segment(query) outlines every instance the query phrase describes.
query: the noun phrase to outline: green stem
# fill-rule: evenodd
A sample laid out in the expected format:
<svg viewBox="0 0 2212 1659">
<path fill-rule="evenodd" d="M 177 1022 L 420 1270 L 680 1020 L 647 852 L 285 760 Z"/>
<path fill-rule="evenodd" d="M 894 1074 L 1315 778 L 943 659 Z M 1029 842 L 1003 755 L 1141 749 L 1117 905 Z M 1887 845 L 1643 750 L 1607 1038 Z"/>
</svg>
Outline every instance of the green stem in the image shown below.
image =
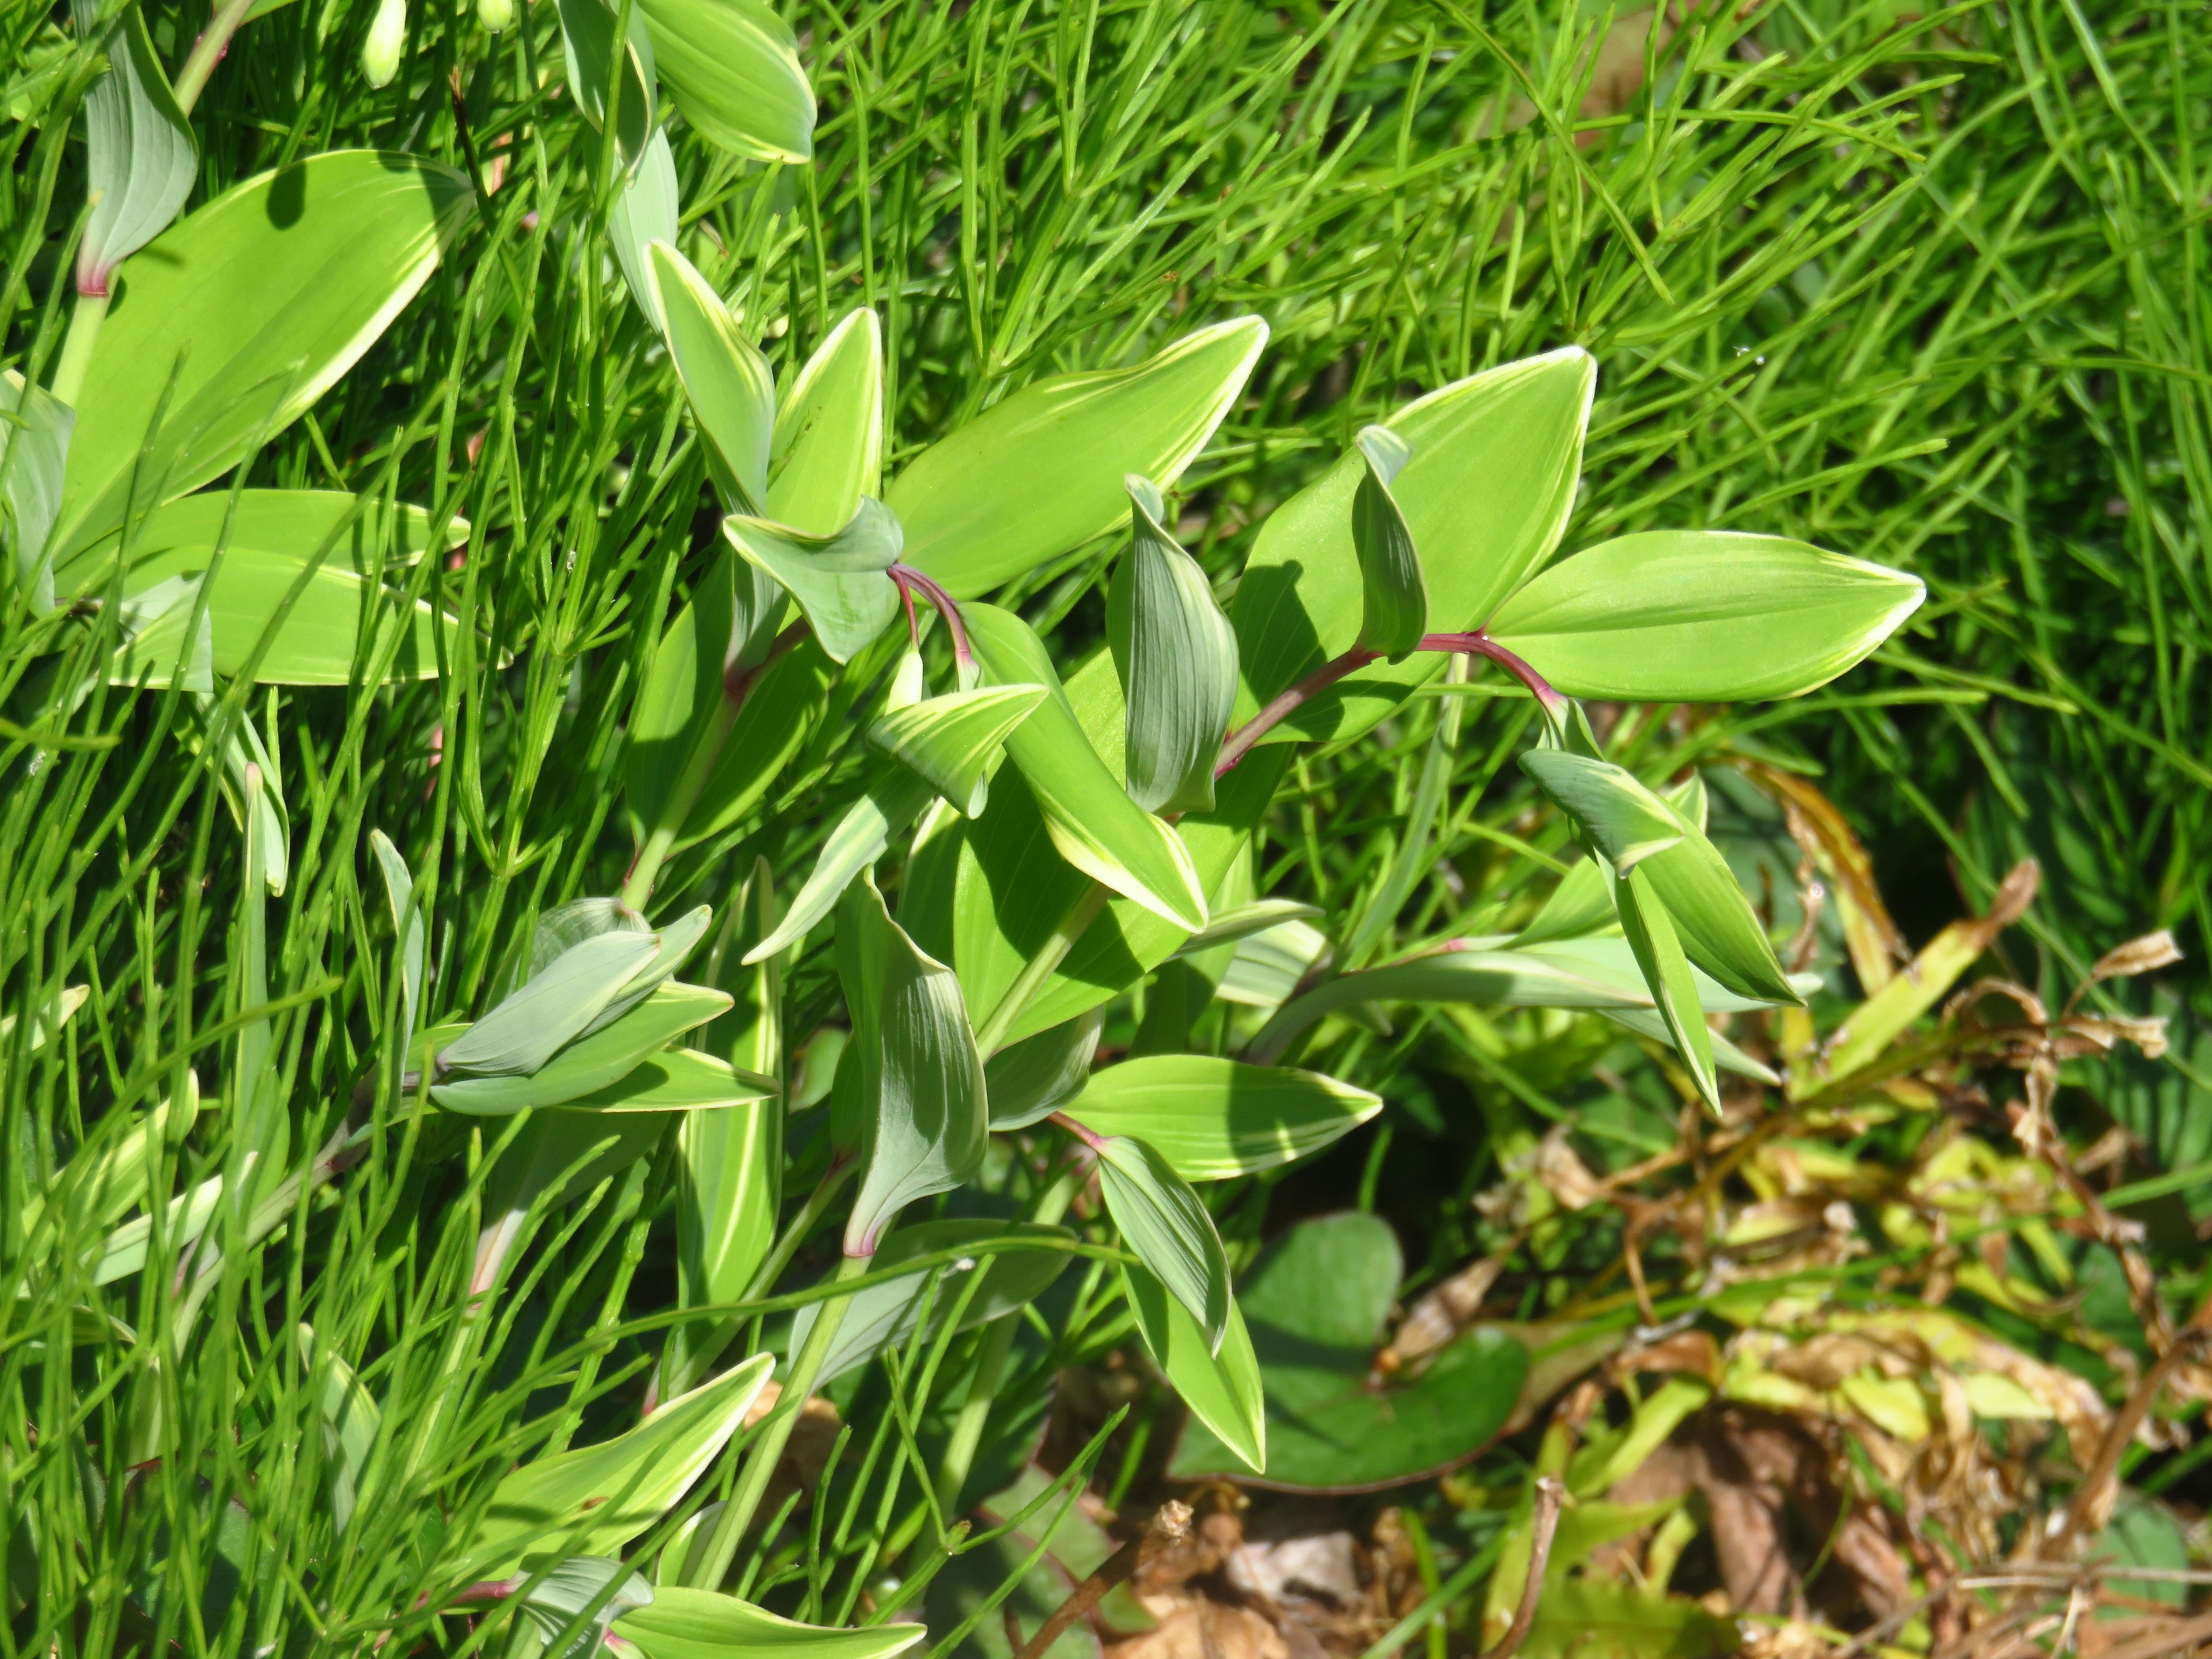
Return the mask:
<svg viewBox="0 0 2212 1659">
<path fill-rule="evenodd" d="M 1021 1014 L 1105 906 L 1110 890 L 1094 880 L 1001 998 L 977 1034 L 977 1046 L 986 1059 L 1000 1046 Z"/>
<path fill-rule="evenodd" d="M 244 21 L 254 0 L 226 0 L 193 47 L 174 83 L 173 91 L 179 110 L 188 117 L 227 48 L 231 37 Z"/>
<path fill-rule="evenodd" d="M 109 307 L 110 296 L 104 293 L 79 294 L 51 389 L 54 398 L 73 408 L 77 401 L 92 359 L 94 349 Z"/>
<path fill-rule="evenodd" d="M 979 1351 L 974 1376 L 935 1479 L 939 1510 L 950 1516 L 975 1461 L 1015 1334 L 1019 1316 L 1011 1314 L 998 1320 L 987 1330 Z M 1066 1213 L 1079 1188 L 1078 1176 L 1073 1171 L 1061 1176 L 1041 1196 L 1030 1219 L 1046 1226 L 1058 1223 Z"/>
<path fill-rule="evenodd" d="M 642 911 L 653 891 L 655 880 L 720 759 L 721 752 L 752 686 L 772 670 L 805 637 L 805 624 L 796 623 L 781 632 L 761 659 L 752 666 L 726 670 L 720 698 L 644 847 L 635 861 L 622 891 L 621 902 L 630 909 Z"/>
<path fill-rule="evenodd" d="M 776 1241 L 740 1299 L 751 1302 L 766 1295 L 843 1186 L 857 1172 L 860 1166 L 858 1158 L 844 1158 L 833 1162 L 794 1219 Z"/>
<path fill-rule="evenodd" d="M 777 1407 L 748 1453 L 736 1487 L 718 1521 L 700 1571 L 692 1581 L 694 1588 L 716 1589 L 726 1576 L 744 1534 L 750 1524 L 842 1323 L 850 1298 L 840 1296 L 823 1303 L 805 1341 L 786 1376 Z M 842 1260 L 836 1279 L 841 1282 L 866 1273 L 873 1258 L 848 1255 Z"/>
</svg>

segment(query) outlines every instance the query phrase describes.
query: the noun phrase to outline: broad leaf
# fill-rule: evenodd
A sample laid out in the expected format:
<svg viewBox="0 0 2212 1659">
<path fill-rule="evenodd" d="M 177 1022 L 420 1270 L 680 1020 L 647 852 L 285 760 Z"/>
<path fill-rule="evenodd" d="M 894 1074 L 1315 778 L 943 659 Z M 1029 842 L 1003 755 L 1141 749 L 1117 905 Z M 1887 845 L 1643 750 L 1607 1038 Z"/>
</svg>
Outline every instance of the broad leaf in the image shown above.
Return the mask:
<svg viewBox="0 0 2212 1659">
<path fill-rule="evenodd" d="M 173 578 L 212 575 L 208 605 L 213 669 L 227 676 L 240 675 L 251 661 L 258 684 L 346 685 L 375 662 L 398 635 L 385 683 L 435 678 L 455 650 L 458 621 L 421 599 L 411 605 L 381 578 L 386 564 L 421 557 L 429 540 L 428 514 L 409 506 L 391 513 L 332 491 L 251 490 L 240 493 L 234 516 L 228 493 L 210 491 L 155 507 L 131 535 L 131 564 L 122 584 L 126 599 L 149 593 Z M 95 594 L 105 590 L 120 542 L 112 537 L 94 546 L 61 573 L 58 580 L 71 592 Z"/>
<path fill-rule="evenodd" d="M 472 190 L 459 173 L 418 158 L 365 150 L 323 153 L 244 182 L 172 227 L 125 270 L 77 402 L 57 562 L 88 546 L 120 524 L 136 470 L 142 506 L 184 494 L 236 465 L 263 432 L 281 431 L 350 368 L 421 288 L 473 204 Z M 167 412 L 160 432 L 149 434 L 149 422 L 167 392 Z"/>
<path fill-rule="evenodd" d="M 665 1405 L 635 1427 L 610 1441 L 538 1460 L 511 1473 L 500 1482 L 480 1519 L 449 1559 L 480 1577 L 509 1577 L 526 1553 L 558 1547 L 577 1554 L 617 1554 L 629 1540 L 657 1522 L 713 1462 L 769 1378 L 774 1356 L 763 1353 Z"/>
<path fill-rule="evenodd" d="M 1069 864 L 1188 933 L 1206 925 L 1206 894 L 1190 856 L 1174 830 L 1135 804 L 1090 744 L 1041 641 L 1018 616 L 988 605 L 969 605 L 963 611 L 977 660 L 993 684 L 1042 684 L 1050 695 L 1007 739 L 1007 752 L 1030 787 L 1054 846 Z"/>
<path fill-rule="evenodd" d="M 840 1066 L 840 1085 L 850 1067 L 865 1132 L 865 1170 L 844 1239 L 848 1255 L 872 1255 L 886 1224 L 908 1204 L 971 1179 L 981 1164 L 988 1132 L 982 1066 L 955 974 L 920 951 L 889 915 L 871 877 L 865 876 L 847 894 L 839 913 L 836 961 L 854 1028 Z"/>
<path fill-rule="evenodd" d="M 479 1115 L 503 1115 L 526 1109 L 571 1103 L 621 1082 L 641 1062 L 684 1033 L 714 1019 L 730 1007 L 732 1000 L 726 993 L 693 985 L 663 983 L 636 1006 L 599 1030 L 570 1042 L 537 1071 L 524 1073 L 461 1078 L 433 1085 L 430 1097 L 447 1109 Z"/>
<path fill-rule="evenodd" d="M 1391 488 L 1421 557 L 1431 631 L 1468 631 L 1481 625 L 1555 549 L 1573 503 L 1595 374 L 1594 361 L 1579 348 L 1567 348 L 1459 380 L 1403 408 L 1385 423 L 1413 452 Z M 1369 464 L 1353 452 L 1267 520 L 1239 586 L 1234 610 L 1249 707 L 1255 708 L 1356 642 L 1362 625 L 1364 581 L 1351 526 L 1354 501 Z M 1397 665 L 1376 664 L 1348 677 L 1274 730 L 1273 739 L 1352 737 L 1369 729 L 1442 666 L 1442 658 L 1423 653 Z"/>
<path fill-rule="evenodd" d="M 1082 1090 L 1097 1048 L 1103 1021 L 1103 1010 L 1096 1009 L 1006 1048 L 987 1060 L 986 1076 L 992 1130 L 1008 1131 L 1027 1127 L 1048 1116 Z"/>
<path fill-rule="evenodd" d="M 848 313 L 816 349 L 777 406 L 770 450 L 768 516 L 817 535 L 833 532 L 849 522 L 863 498 L 880 495 L 883 437 L 883 357 L 880 325 L 873 310 L 858 309 Z"/>
<path fill-rule="evenodd" d="M 611 1645 L 617 1653 L 633 1651 L 648 1659 L 731 1659 L 738 1654 L 762 1654 L 777 1659 L 890 1659 L 921 1641 L 928 1632 L 923 1625 L 906 1623 L 835 1629 L 800 1625 L 726 1595 L 671 1584 L 656 1586 L 652 1605 L 623 1613 L 613 1626 Z"/>
<path fill-rule="evenodd" d="M 615 0 L 558 0 L 568 87 L 591 125 L 604 131 L 611 104 L 614 106 L 618 150 L 626 168 L 638 166 L 656 124 L 657 73 L 653 46 L 642 7 L 631 6 L 627 40 L 617 43 L 618 9 Z"/>
<path fill-rule="evenodd" d="M 925 780 L 957 811 L 972 818 L 984 811 L 989 775 L 1007 738 L 1049 695 L 1042 684 L 1004 684 L 945 694 L 885 713 L 868 726 L 868 740 L 900 761 Z"/>
<path fill-rule="evenodd" d="M 1127 702 L 1125 758 L 1127 793 L 1149 811 L 1207 811 L 1214 805 L 1214 767 L 1236 700 L 1237 638 L 1216 603 L 1206 574 L 1160 523 L 1164 507 L 1159 491 L 1149 480 L 1133 474 L 1126 483 L 1132 504 L 1132 541 L 1106 595 L 1108 637 Z"/>
<path fill-rule="evenodd" d="M 764 0 L 635 0 L 650 33 L 657 70 L 689 125 L 711 143 L 749 159 L 803 163 L 811 157 L 816 108 L 790 27 Z"/>
<path fill-rule="evenodd" d="M 188 118 L 179 107 L 155 49 L 139 3 L 131 3 L 117 15 L 103 45 L 109 68 L 85 93 L 87 197 L 93 208 L 77 250 L 79 295 L 106 295 L 113 269 L 167 227 L 188 198 L 198 174 L 198 150 Z M 72 13 L 80 33 L 94 25 L 101 10 L 94 0 L 73 0 Z"/>
<path fill-rule="evenodd" d="M 1192 936 L 1174 953 L 1176 958 L 1186 958 L 1267 932 L 1288 922 L 1310 921 L 1324 914 L 1319 908 L 1301 902 L 1279 899 L 1263 899 L 1227 908 L 1215 908 L 1206 928 Z"/>
<path fill-rule="evenodd" d="M 733 507 L 757 513 L 766 504 L 769 460 L 775 416 L 775 379 L 768 363 L 702 275 L 673 246 L 656 241 L 646 247 L 647 279 L 653 298 L 647 308 L 662 318 L 669 354 L 717 467 L 717 478 L 736 495 Z M 603 0 L 574 0 L 597 5 Z"/>
<path fill-rule="evenodd" d="M 1382 1100 L 1371 1093 L 1312 1072 L 1259 1066 L 1203 1054 L 1159 1054 L 1134 1059 L 1091 1073 L 1079 1096 L 1062 1108 L 1067 1115 L 1097 1134 L 1139 1138 L 1187 1182 L 1216 1181 L 1279 1166 L 1326 1147 L 1380 1110 Z"/>
<path fill-rule="evenodd" d="M 1427 631 L 1428 595 L 1420 561 L 1411 531 L 1389 487 L 1412 454 L 1406 441 L 1386 427 L 1369 426 L 1358 435 L 1354 447 L 1366 465 L 1354 493 L 1352 517 L 1352 540 L 1361 571 L 1363 594 L 1362 617 L 1358 645 L 1395 659 L 1413 649 Z"/>
<path fill-rule="evenodd" d="M 1191 1314 L 1144 1267 L 1124 1267 L 1123 1286 L 1140 1335 L 1154 1359 L 1198 1421 L 1253 1474 L 1265 1474 L 1267 1465 L 1267 1419 L 1261 1376 L 1245 1318 L 1234 1297 L 1231 1299 L 1225 1332 L 1216 1352 Z"/>
<path fill-rule="evenodd" d="M 835 665 L 816 640 L 806 638 L 751 682 L 720 756 L 688 817 L 676 845 L 679 850 L 722 833 L 755 808 L 824 714 Z"/>
<path fill-rule="evenodd" d="M 1745 701 L 1794 696 L 1818 687 L 1856 665 L 1893 634 L 1924 599 L 1924 586 L 1913 576 L 1782 538 L 1714 532 L 1656 532 L 1611 540 L 1553 565 L 1507 599 L 1491 623 L 1490 632 L 1566 695 L 1627 701 Z"/>
<path fill-rule="evenodd" d="M 118 629 L 124 641 L 111 656 L 106 672 L 110 684 L 162 687 L 175 684 L 198 694 L 213 694 L 213 641 L 209 607 L 202 603 L 203 582 L 200 578 L 173 574 L 123 600 Z"/>
<path fill-rule="evenodd" d="M 1190 1185 L 1160 1154 L 1141 1141 L 1120 1135 L 1092 1139 L 1102 1191 L 1115 1224 L 1133 1251 L 1202 1328 L 1209 1353 L 1218 1355 L 1225 1332 L 1231 1298 L 1226 1255 L 1210 1216 Z"/>
<path fill-rule="evenodd" d="M 851 520 L 839 531 L 821 536 L 758 518 L 735 514 L 723 521 L 724 534 L 744 557 L 773 577 L 795 599 L 822 649 L 836 662 L 845 663 L 878 638 L 899 613 L 898 591 L 887 572 L 899 560 L 902 545 L 901 524 L 882 503 L 864 497 Z"/>
<path fill-rule="evenodd" d="M 1246 1278 L 1238 1295 L 1265 1389 L 1267 1486 L 1310 1490 L 1370 1491 L 1439 1473 L 1475 1454 L 1504 1429 L 1518 1401 L 1530 1358 L 1522 1343 L 1499 1331 L 1479 1328 L 1451 1342 L 1412 1376 L 1398 1373 L 1379 1386 L 1371 1380 L 1375 1354 L 1403 1271 L 1400 1249 L 1389 1225 L 1370 1213 L 1347 1212 L 1301 1223 L 1274 1243 Z M 1187 1427 L 1169 1467 L 1175 1480 L 1242 1473 L 1205 1419 Z"/>
<path fill-rule="evenodd" d="M 1705 1103 L 1717 1114 L 1720 1105 L 1711 1036 L 1691 969 L 1668 910 L 1656 894 L 1647 872 L 1638 869 L 1614 880 L 1613 893 L 1624 933 L 1674 1046 Z"/>
<path fill-rule="evenodd" d="M 922 1294 L 933 1279 L 938 1283 L 930 1313 L 932 1334 L 939 1331 L 963 1288 L 963 1275 L 988 1256 L 984 1279 L 963 1310 L 959 1329 L 970 1329 L 1018 1310 L 1044 1293 L 1073 1258 L 1059 1249 L 1007 1249 L 994 1255 L 993 1243 L 1033 1239 L 1066 1240 L 1072 1236 L 1058 1226 L 957 1218 L 905 1226 L 890 1236 L 877 1253 L 871 1269 L 888 1268 L 946 1249 L 961 1249 L 970 1267 L 923 1268 L 851 1295 L 825 1360 L 817 1386 L 874 1359 L 884 1348 L 906 1342 L 921 1318 Z M 798 1310 L 790 1330 L 789 1352 L 799 1353 L 823 1305 L 817 1302 Z"/>
<path fill-rule="evenodd" d="M 656 242 L 673 246 L 680 231 L 680 198 L 672 152 L 665 131 L 655 129 L 635 168 L 622 179 L 609 217 L 608 237 L 632 299 L 657 331 L 666 333 L 667 325 L 650 268 L 650 246 Z"/>
<path fill-rule="evenodd" d="M 908 530 L 908 561 L 963 599 L 981 594 L 1121 524 L 1129 511 L 1123 478 L 1136 472 L 1169 487 L 1201 450 L 1234 404 L 1267 337 L 1267 325 L 1255 316 L 1199 329 L 1134 368 L 1050 376 L 1018 390 L 922 453 L 894 482 L 885 499 Z"/>
<path fill-rule="evenodd" d="M 437 1056 L 441 1071 L 488 1077 L 537 1072 L 561 1048 L 585 1029 L 656 955 L 659 941 L 654 934 L 617 931 L 587 939 L 569 948 L 471 1026 Z"/>
</svg>

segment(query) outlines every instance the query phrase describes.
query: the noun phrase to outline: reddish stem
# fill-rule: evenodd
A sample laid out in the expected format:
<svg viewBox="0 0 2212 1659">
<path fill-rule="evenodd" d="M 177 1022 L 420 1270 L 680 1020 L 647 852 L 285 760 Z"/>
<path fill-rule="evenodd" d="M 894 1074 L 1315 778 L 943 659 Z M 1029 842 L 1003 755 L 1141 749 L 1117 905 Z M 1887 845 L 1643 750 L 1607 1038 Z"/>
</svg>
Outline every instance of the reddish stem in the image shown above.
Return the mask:
<svg viewBox="0 0 2212 1659">
<path fill-rule="evenodd" d="M 1383 653 L 1358 646 L 1328 662 L 1271 701 L 1249 722 L 1229 735 L 1224 744 L 1213 774 L 1218 779 L 1236 766 L 1262 737 L 1296 709 L 1350 674 L 1377 660 Z M 1471 632 L 1423 635 L 1415 650 L 1478 655 L 1498 665 L 1527 688 L 1554 717 L 1565 712 L 1566 700 L 1528 663 L 1478 629 Z"/>
<path fill-rule="evenodd" d="M 888 572 L 906 601 L 911 626 L 913 616 L 912 593 L 919 592 L 945 621 L 951 635 L 957 660 L 963 669 L 972 669 L 975 662 L 958 605 L 950 593 L 926 574 L 902 563 L 893 563 Z"/>
</svg>

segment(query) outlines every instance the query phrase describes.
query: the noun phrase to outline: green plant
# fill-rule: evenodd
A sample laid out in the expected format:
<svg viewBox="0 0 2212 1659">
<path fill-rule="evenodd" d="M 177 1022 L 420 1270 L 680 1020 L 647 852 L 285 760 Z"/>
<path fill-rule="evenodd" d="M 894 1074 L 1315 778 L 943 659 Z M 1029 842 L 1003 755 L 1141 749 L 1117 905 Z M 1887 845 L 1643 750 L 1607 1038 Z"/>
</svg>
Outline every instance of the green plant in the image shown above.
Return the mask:
<svg viewBox="0 0 2212 1659">
<path fill-rule="evenodd" d="M 12 264 L 7 676 L 8 896 L 36 920 L 0 951 L 9 988 L 6 1385 L 27 1404 L 7 1440 L 12 1648 L 479 1646 L 585 1634 L 674 1656 L 766 1640 L 887 1654 L 934 1576 L 1057 1522 L 1115 1426 L 997 1526 L 961 1531 L 1024 1441 L 1044 1378 L 1136 1338 L 1233 1459 L 1266 1462 L 1265 1360 L 1230 1288 L 1258 1226 L 1238 1195 L 1373 1120 L 1395 1071 L 1380 1011 L 1600 1010 L 1676 1062 L 1697 1097 L 1763 1063 L 1707 1030 L 1706 1013 L 1791 1004 L 1802 994 L 1714 844 L 1693 766 L 1738 730 L 1725 714 L 1683 746 L 1577 702 L 1766 700 L 1811 691 L 1882 645 L 1920 599 L 1914 579 L 1779 537 L 1652 528 L 1665 496 L 1577 505 L 1595 364 L 1609 356 L 1591 472 L 1601 483 L 1730 404 L 1726 335 L 1784 276 L 1876 222 L 1901 101 L 1856 85 L 1920 47 L 1840 22 L 1806 66 L 1749 75 L 1727 57 L 1750 23 L 1705 19 L 1652 48 L 1651 136 L 1586 160 L 1575 125 L 1596 35 L 1529 27 L 1504 48 L 1439 58 L 1468 20 L 1352 4 L 1287 23 L 1239 8 L 811 17 L 819 128 L 794 33 L 754 5 L 568 4 L 489 36 L 464 13 L 228 6 L 204 37 L 137 6 L 14 37 L 21 246 L 83 250 L 74 307 Z M 852 1452 L 802 1496 L 775 1485 L 807 1394 L 842 1382 Z M 1446 902 L 1441 865 L 1476 824 L 1537 857 L 1488 869 L 1480 904 Z M 120 90 L 135 100 L 127 161 L 68 134 Z M 1315 820 L 1380 782 L 1388 831 L 1330 837 Z M 1529 782 L 1493 823 L 1479 797 L 1516 756 Z M 1584 854 L 1543 902 L 1529 881 L 1570 836 Z M 1809 340 L 1852 303 L 1844 279 L 1794 325 Z M 1744 104 L 1771 131 L 1728 164 Z M 164 230 L 200 175 L 227 186 Z M 777 1359 L 777 1407 L 744 1424 Z"/>
</svg>

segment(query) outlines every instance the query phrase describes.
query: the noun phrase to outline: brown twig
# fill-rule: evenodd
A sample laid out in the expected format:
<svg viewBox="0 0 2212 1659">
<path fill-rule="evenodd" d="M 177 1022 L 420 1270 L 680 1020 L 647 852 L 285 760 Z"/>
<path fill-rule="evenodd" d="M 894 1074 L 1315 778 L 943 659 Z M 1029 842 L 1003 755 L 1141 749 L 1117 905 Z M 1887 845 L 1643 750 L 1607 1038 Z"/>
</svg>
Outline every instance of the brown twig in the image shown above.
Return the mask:
<svg viewBox="0 0 2212 1659">
<path fill-rule="evenodd" d="M 2120 1459 L 2160 1392 L 2174 1372 L 2193 1358 L 2202 1334 L 2193 1328 L 2177 1341 L 2148 1369 L 2110 1424 L 2091 1465 L 2073 1496 L 2061 1528 L 2051 1541 L 2056 1547 L 2077 1534 L 2097 1530 L 2114 1486 Z"/>
<path fill-rule="evenodd" d="M 1133 1576 L 1139 1568 L 1165 1548 L 1182 1541 L 1188 1537 L 1193 1517 L 1189 1505 L 1172 1499 L 1160 1508 L 1144 1533 L 1126 1543 L 1071 1592 L 1068 1596 L 1020 1650 L 1016 1659 L 1040 1659 L 1077 1620 L 1085 1617 L 1110 1590 Z"/>
<path fill-rule="evenodd" d="M 1563 1483 L 1554 1476 L 1544 1476 L 1535 1482 L 1532 1541 L 1528 1571 L 1513 1620 L 1497 1645 L 1481 1656 L 1481 1659 L 1510 1659 L 1522 1645 L 1533 1627 L 1562 1506 L 1567 1495 Z"/>
</svg>

